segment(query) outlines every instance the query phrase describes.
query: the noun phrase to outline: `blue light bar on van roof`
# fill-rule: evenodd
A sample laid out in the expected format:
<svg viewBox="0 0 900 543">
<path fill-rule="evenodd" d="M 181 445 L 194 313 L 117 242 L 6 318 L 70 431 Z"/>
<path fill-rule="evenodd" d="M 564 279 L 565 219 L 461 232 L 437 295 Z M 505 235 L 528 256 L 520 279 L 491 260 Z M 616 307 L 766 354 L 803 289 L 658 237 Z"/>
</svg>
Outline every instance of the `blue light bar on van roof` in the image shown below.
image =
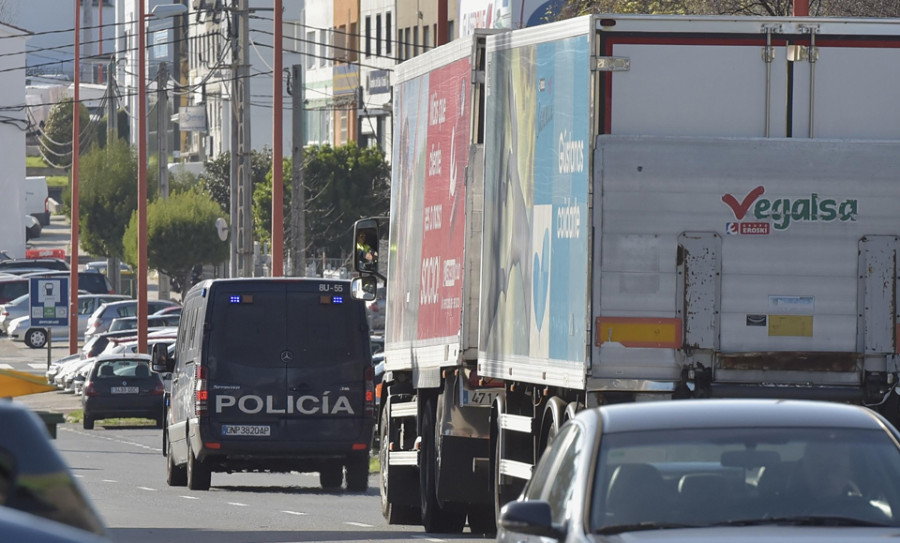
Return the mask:
<svg viewBox="0 0 900 543">
<path fill-rule="evenodd" d="M 333 304 L 342 304 L 344 300 L 343 296 L 337 296 L 322 295 L 320 298 L 320 304 L 330 305 Z"/>
<path fill-rule="evenodd" d="M 229 295 L 229 302 L 232 304 L 249 304 L 253 303 L 253 295 Z"/>
</svg>

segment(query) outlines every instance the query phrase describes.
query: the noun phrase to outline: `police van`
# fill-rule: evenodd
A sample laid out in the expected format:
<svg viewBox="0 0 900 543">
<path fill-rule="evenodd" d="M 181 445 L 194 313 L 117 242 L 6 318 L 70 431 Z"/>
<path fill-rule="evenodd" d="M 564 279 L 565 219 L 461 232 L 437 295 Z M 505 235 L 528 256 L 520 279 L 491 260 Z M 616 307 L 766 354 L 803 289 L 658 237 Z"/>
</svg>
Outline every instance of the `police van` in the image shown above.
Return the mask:
<svg viewBox="0 0 900 543">
<path fill-rule="evenodd" d="M 374 389 L 368 329 L 363 302 L 350 298 L 350 281 L 300 278 L 246 278 L 206 280 L 194 286 L 185 296 L 173 360 L 162 347 L 152 350 L 153 371 L 172 373 L 163 440 L 168 485 L 207 491 L 213 472 L 254 471 L 287 472 L 319 472 L 323 489 L 341 488 L 346 470 L 346 489 L 360 492 L 367 489 L 369 455 L 375 419 Z"/>
</svg>

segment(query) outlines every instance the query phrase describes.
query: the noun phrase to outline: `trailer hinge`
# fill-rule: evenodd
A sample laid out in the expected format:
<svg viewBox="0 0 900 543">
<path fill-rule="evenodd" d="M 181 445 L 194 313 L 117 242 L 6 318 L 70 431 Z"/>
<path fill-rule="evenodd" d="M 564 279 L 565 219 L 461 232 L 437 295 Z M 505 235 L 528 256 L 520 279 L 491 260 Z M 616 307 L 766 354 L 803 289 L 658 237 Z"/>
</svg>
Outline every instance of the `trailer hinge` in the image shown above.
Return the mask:
<svg viewBox="0 0 900 543">
<path fill-rule="evenodd" d="M 630 70 L 630 58 L 622 57 L 595 57 L 595 71 L 616 72 L 624 72 Z"/>
<path fill-rule="evenodd" d="M 766 45 L 762 51 L 762 58 L 764 62 L 768 64 L 773 62 L 775 58 L 775 49 L 772 45 L 772 35 L 774 34 L 781 33 L 783 27 L 779 24 L 766 24 L 761 26 L 761 32 L 766 33 Z"/>
<path fill-rule="evenodd" d="M 810 35 L 810 46 L 796 45 L 792 45 L 787 48 L 787 60 L 790 62 L 804 62 L 815 63 L 819 58 L 819 49 L 815 44 L 815 38 L 819 29 L 819 25 L 798 25 L 798 29 L 801 33 Z"/>
</svg>

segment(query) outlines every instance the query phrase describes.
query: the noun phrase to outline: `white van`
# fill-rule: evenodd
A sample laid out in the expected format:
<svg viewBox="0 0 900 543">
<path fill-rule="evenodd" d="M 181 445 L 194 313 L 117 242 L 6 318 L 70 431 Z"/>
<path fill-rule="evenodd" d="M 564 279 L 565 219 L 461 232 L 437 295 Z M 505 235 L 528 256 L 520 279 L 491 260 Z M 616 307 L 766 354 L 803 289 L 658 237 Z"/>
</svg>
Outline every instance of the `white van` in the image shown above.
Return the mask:
<svg viewBox="0 0 900 543">
<path fill-rule="evenodd" d="M 50 213 L 48 205 L 49 197 L 47 180 L 45 176 L 30 176 L 25 178 L 24 190 L 25 200 L 25 213 L 33 216 L 40 222 L 41 226 L 47 226 L 50 222 Z"/>
</svg>

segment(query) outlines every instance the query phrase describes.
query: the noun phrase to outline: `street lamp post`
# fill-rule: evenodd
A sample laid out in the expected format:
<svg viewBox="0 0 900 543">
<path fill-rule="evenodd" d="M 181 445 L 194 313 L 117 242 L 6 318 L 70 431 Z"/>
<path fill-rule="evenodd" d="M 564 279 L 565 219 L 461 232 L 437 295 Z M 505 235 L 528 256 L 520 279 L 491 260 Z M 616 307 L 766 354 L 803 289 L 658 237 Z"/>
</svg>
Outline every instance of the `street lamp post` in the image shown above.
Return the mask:
<svg viewBox="0 0 900 543">
<path fill-rule="evenodd" d="M 147 353 L 147 323 L 148 303 L 147 280 L 148 270 L 147 247 L 147 127 L 145 54 L 146 30 L 145 25 L 146 19 L 145 0 L 138 0 L 138 150 L 138 192 L 137 197 L 138 229 L 138 250 L 136 271 L 138 352 Z M 157 18 L 171 17 L 187 12 L 187 7 L 181 4 L 156 5 L 151 16 Z"/>
</svg>

